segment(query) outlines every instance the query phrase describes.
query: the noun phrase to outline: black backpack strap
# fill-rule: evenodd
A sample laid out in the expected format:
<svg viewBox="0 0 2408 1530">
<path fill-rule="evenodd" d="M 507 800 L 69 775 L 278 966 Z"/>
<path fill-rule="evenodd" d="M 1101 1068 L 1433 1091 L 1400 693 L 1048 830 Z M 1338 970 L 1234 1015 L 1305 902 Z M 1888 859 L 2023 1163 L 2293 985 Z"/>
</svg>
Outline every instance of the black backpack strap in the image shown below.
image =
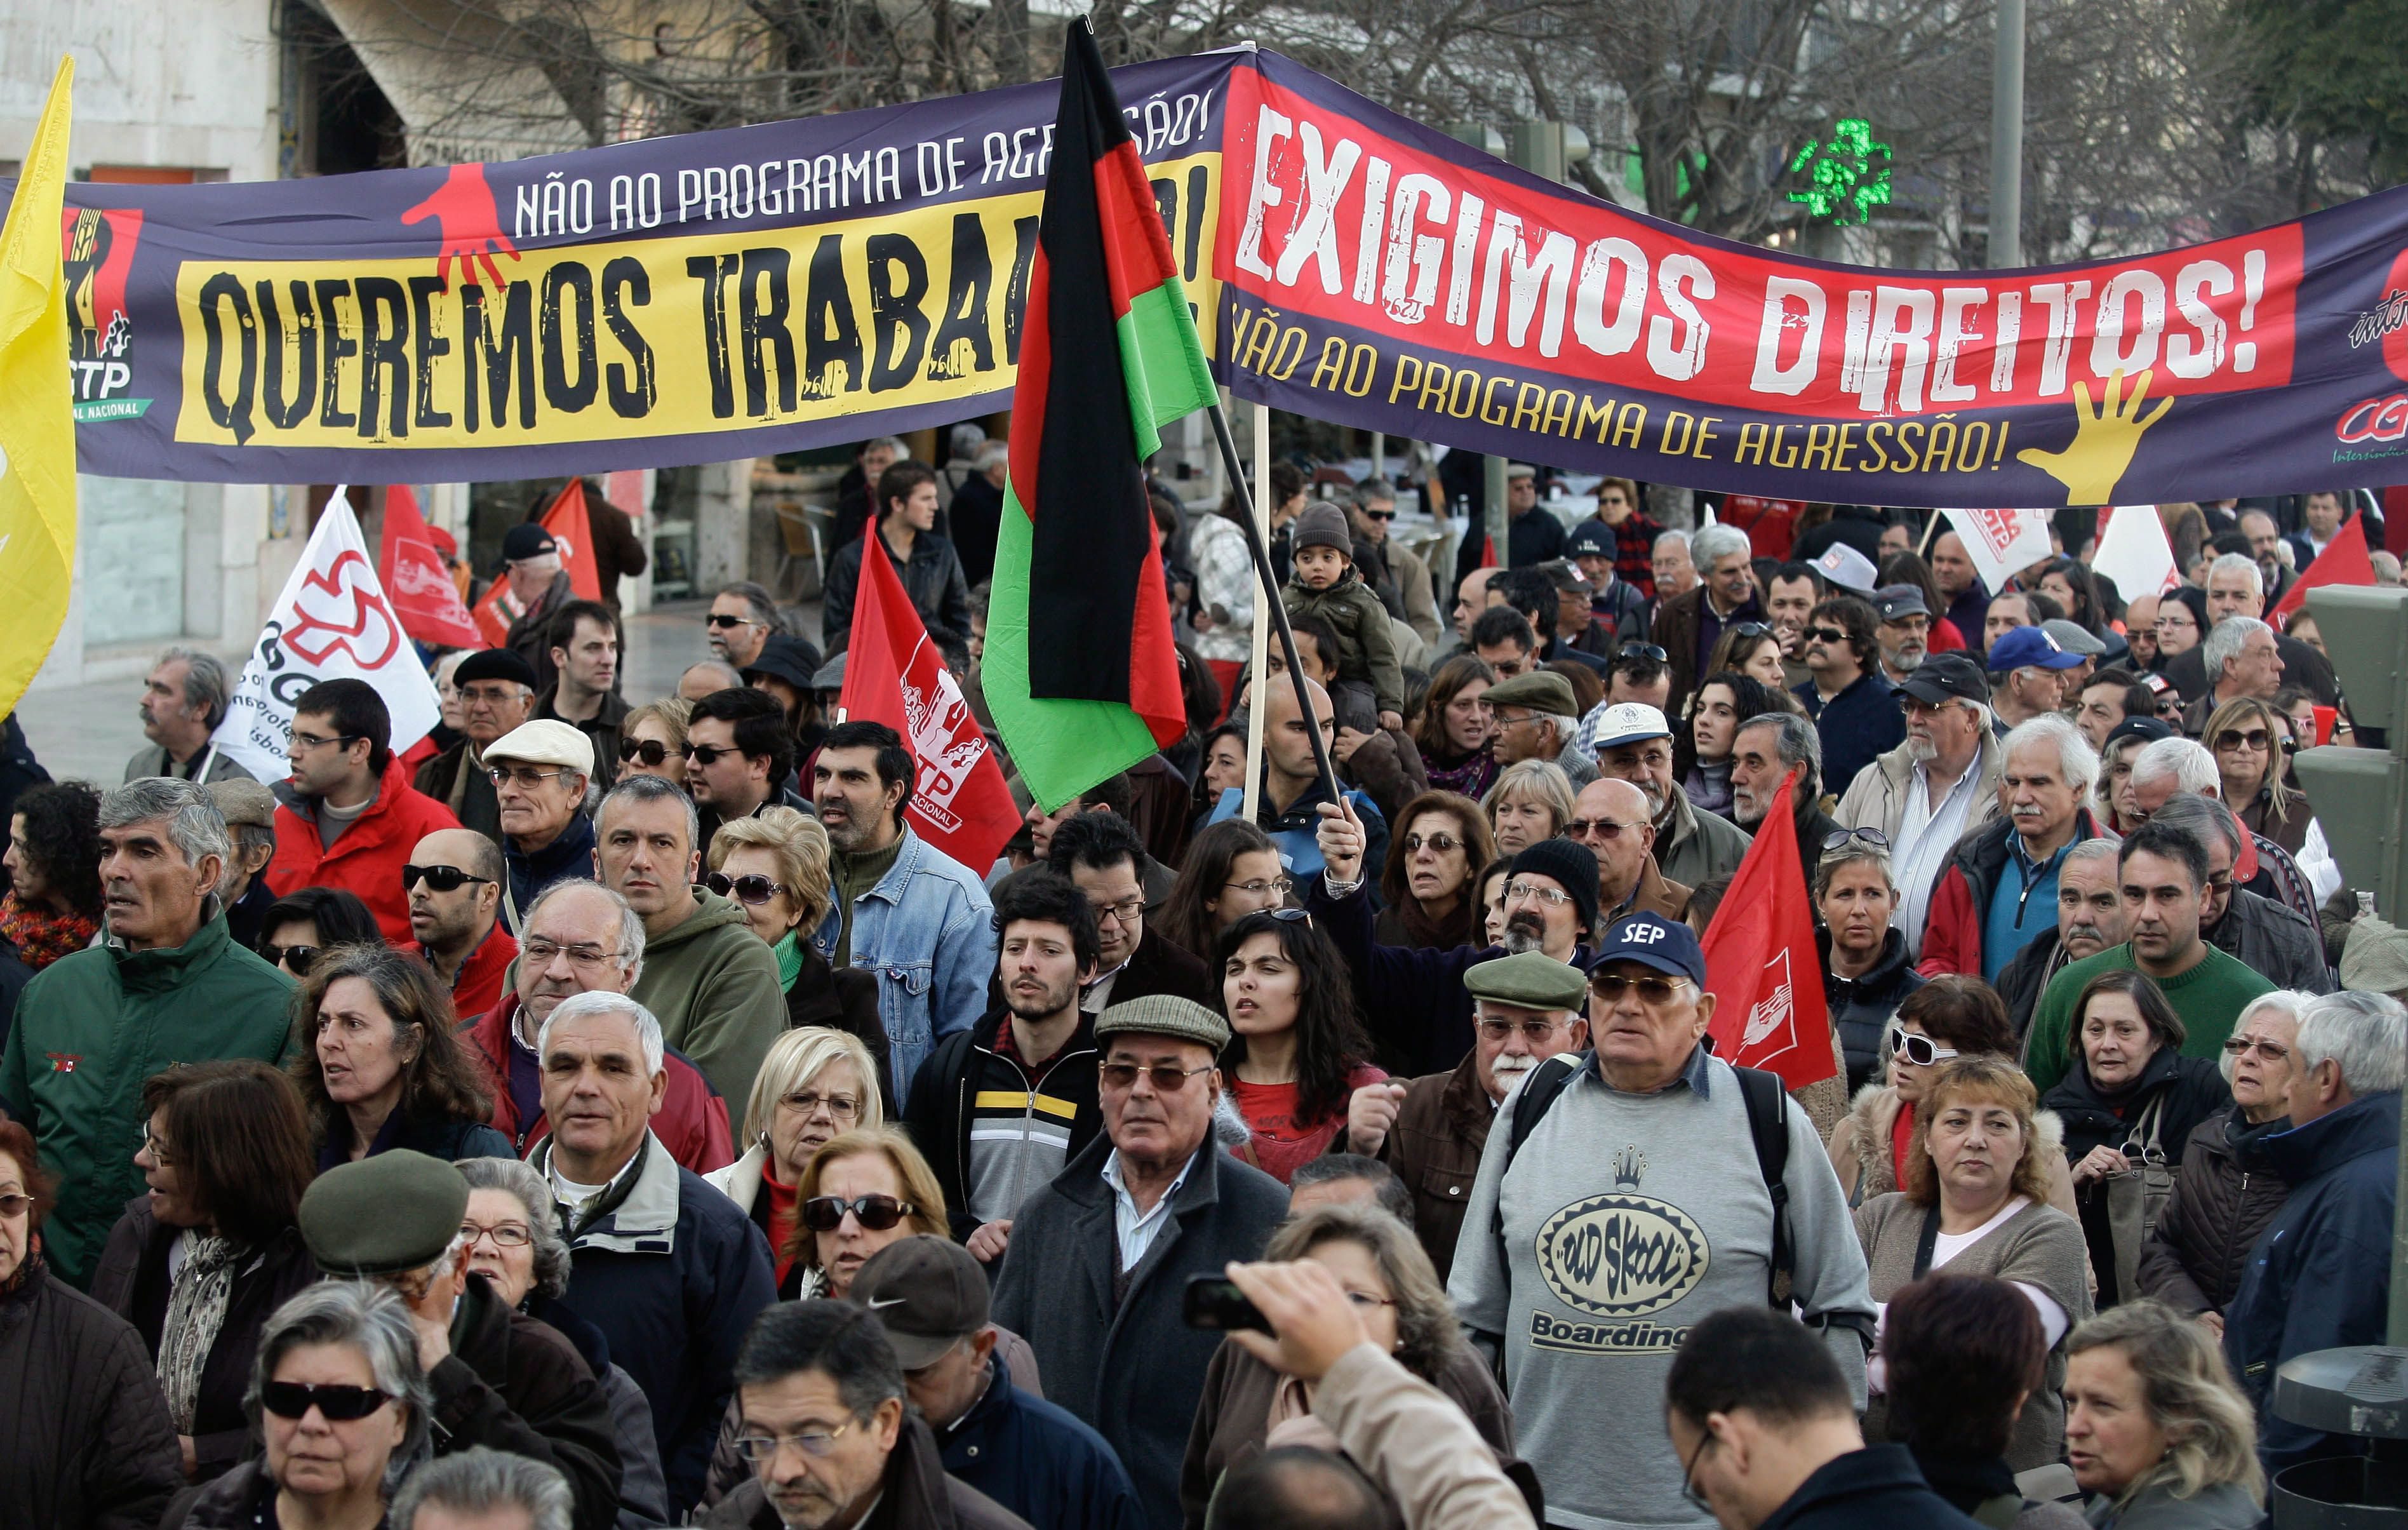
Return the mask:
<svg viewBox="0 0 2408 1530">
<path fill-rule="evenodd" d="M 1774 1222 L 1767 1300 L 1785 1311 L 1789 1304 L 1789 1284 L 1796 1259 L 1785 1179 L 1790 1143 L 1787 1122 L 1789 1102 L 1782 1078 L 1773 1072 L 1733 1066 L 1748 1118 L 1750 1133 L 1759 1170 L 1772 1203 Z"/>
<path fill-rule="evenodd" d="M 1539 1122 L 1570 1081 L 1593 1063 L 1593 1052 L 1584 1051 L 1575 1054 L 1562 1054 L 1545 1061 L 1533 1070 L 1515 1099 L 1509 1122 L 1504 1163 L 1500 1171 L 1498 1205 L 1492 1209 L 1493 1234 L 1498 1247 L 1500 1268 L 1510 1267 L 1505 1258 L 1505 1234 L 1501 1207 L 1501 1181 L 1519 1151 Z"/>
</svg>

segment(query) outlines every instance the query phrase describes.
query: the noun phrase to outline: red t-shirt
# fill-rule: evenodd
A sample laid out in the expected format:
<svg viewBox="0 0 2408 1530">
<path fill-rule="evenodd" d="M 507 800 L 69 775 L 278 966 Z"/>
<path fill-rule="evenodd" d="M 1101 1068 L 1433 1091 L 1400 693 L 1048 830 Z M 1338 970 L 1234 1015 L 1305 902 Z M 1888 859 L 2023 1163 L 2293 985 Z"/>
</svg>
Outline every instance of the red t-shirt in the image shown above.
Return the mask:
<svg viewBox="0 0 2408 1530">
<path fill-rule="evenodd" d="M 1345 1122 L 1345 1110 L 1313 1122 L 1297 1121 L 1297 1086 L 1293 1083 L 1271 1085 L 1250 1084 L 1232 1078 L 1229 1087 L 1240 1114 L 1254 1131 L 1250 1145 L 1257 1166 L 1284 1184 L 1300 1164 L 1325 1152 Z M 1364 1063 L 1349 1072 L 1347 1091 L 1387 1078 L 1384 1071 Z"/>
</svg>

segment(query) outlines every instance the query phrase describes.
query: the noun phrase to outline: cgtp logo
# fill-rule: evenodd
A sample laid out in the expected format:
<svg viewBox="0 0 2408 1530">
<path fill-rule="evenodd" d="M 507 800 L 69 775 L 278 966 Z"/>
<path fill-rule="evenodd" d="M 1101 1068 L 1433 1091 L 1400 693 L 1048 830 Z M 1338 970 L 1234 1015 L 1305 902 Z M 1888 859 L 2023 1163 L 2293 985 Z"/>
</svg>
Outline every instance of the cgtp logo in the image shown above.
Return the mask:
<svg viewBox="0 0 2408 1530">
<path fill-rule="evenodd" d="M 952 834 L 963 822 L 952 804 L 989 746 L 956 682 L 941 662 L 933 644 L 923 637 L 905 667 L 900 683 L 908 732 L 920 767 L 910 805 L 941 832 Z"/>
<path fill-rule="evenodd" d="M 373 580 L 374 574 L 362 554 L 346 548 L 325 570 L 310 570 L 294 599 L 294 622 L 281 633 L 281 645 L 312 667 L 322 668 L 335 651 L 343 650 L 361 670 L 380 670 L 401 646 L 400 629 L 381 596 L 362 588 L 362 582 Z"/>
<path fill-rule="evenodd" d="M 1791 1049 L 1796 1044 L 1794 1032 L 1795 1002 L 1788 947 L 1780 948 L 1764 967 L 1770 989 L 1752 1006 L 1746 1019 L 1741 1051 L 1750 1057 L 1752 1064 L 1761 1066 L 1761 1059 Z M 1758 1049 L 1785 1030 L 1791 1034 L 1766 1052 Z"/>
<path fill-rule="evenodd" d="M 2362 400 L 2344 412 L 2335 424 L 2336 439 L 2346 444 L 2372 441 L 2393 441 L 2408 435 L 2408 394 L 2394 394 L 2382 397 Z"/>
</svg>

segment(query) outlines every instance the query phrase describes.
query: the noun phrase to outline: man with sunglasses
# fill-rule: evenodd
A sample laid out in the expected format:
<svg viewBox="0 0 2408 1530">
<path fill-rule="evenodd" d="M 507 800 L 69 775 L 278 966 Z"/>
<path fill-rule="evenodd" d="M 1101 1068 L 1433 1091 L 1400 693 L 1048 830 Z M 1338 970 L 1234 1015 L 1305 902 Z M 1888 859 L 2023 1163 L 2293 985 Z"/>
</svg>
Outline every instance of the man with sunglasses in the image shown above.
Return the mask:
<svg viewBox="0 0 2408 1530">
<path fill-rule="evenodd" d="M 1935 883 L 1961 837 L 1988 824 L 2000 812 L 1997 785 L 2004 762 L 1988 707 L 1988 686 L 1979 662 L 1959 651 L 1925 657 L 1892 693 L 1903 725 L 1903 742 L 1876 757 L 1847 784 L 1833 816 L 1842 827 L 1877 830 L 1888 841 L 1901 901 L 1892 924 L 1903 933 L 1910 957 L 1918 957 Z"/>
<path fill-rule="evenodd" d="M 1644 794 L 1628 781 L 1606 777 L 1583 787 L 1575 800 L 1573 816 L 1565 826 L 1564 836 L 1586 847 L 1598 860 L 1599 910 L 1602 917 L 1611 918 L 1634 909 L 1651 911 L 1674 921 L 1686 917 L 1692 889 L 1663 875 L 1652 852 L 1656 835 Z"/>
<path fill-rule="evenodd" d="M 687 721 L 683 783 L 700 814 L 697 844 L 708 846 L 722 823 L 756 815 L 768 806 L 784 806 L 808 814 L 811 805 L 789 787 L 795 758 L 794 738 L 781 706 L 767 691 L 738 687 L 714 693 L 696 702 Z"/>
<path fill-rule="evenodd" d="M 370 909 L 386 942 L 400 945 L 410 937 L 410 916 L 398 873 L 412 847 L 428 832 L 460 826 L 451 812 L 409 785 L 406 772 L 390 747 L 391 722 L 382 696 L 365 681 L 345 678 L 320 682 L 297 697 L 288 749 L 292 776 L 271 787 L 277 796 L 276 853 L 265 874 L 270 890 L 280 898 L 308 886 L 338 888 L 355 893 Z"/>
<path fill-rule="evenodd" d="M 298 1229 L 319 1269 L 332 1279 L 363 1279 L 390 1288 L 408 1307 L 432 1401 L 433 1437 L 438 1457 L 482 1447 L 544 1464 L 562 1473 L 573 1494 L 575 1530 L 609 1530 L 616 1519 L 623 1471 L 608 1397 L 571 1341 L 549 1324 L 508 1306 L 468 1263 L 478 1234 L 466 1228 L 468 1185 L 451 1162 L 400 1148 L 330 1169 L 310 1185 L 299 1204 Z"/>
<path fill-rule="evenodd" d="M 1369 545 L 1385 583 L 1394 586 L 1402 608 L 1401 618 L 1434 649 L 1444 636 L 1436 612 L 1434 585 L 1426 563 L 1415 551 L 1389 536 L 1398 509 L 1397 490 L 1385 478 L 1370 477 L 1354 485 L 1348 515 L 1358 545 Z"/>
<path fill-rule="evenodd" d="M 756 660 L 768 635 L 786 630 L 771 593 L 760 585 L 747 581 L 726 585 L 716 592 L 705 620 L 706 641 L 714 657 L 737 672 Z"/>
<path fill-rule="evenodd" d="M 1809 1114 L 1790 1106 L 1775 1079 L 1743 1077 L 1704 1045 L 1716 1004 L 1697 935 L 1684 924 L 1637 912 L 1610 922 L 1587 973 L 1590 1050 L 1542 1063 L 1500 1103 L 1468 1203 L 1449 1290 L 1476 1347 L 1502 1363 L 1514 1406 L 1517 1449 L 1538 1471 L 1549 1507 L 1570 1523 L 1687 1523 L 1682 1455 L 1628 1423 L 1629 1399 L 1659 1394 L 1684 1334 L 1720 1310 L 1764 1306 L 1774 1297 L 1775 1250 L 1785 1223 L 1788 1287 L 1778 1294 L 1783 1314 L 1794 1299 L 1842 1376 L 1842 1405 L 1863 1406 L 1868 1343 L 1875 1321 L 1865 1261 L 1841 1188 Z M 1777 1209 L 1767 1178 L 1778 1177 L 1787 1206 Z"/>
<path fill-rule="evenodd" d="M 544 890 L 558 882 L 588 874 L 593 865 L 595 830 L 585 815 L 586 798 L 596 769 L 591 737 L 566 722 L 539 719 L 526 723 L 493 743 L 486 752 L 487 770 L 495 793 L 507 873 L 502 891 L 503 916 L 513 931 Z"/>
<path fill-rule="evenodd" d="M 485 837 L 463 829 L 446 829 L 420 839 L 400 873 L 417 951 L 450 989 L 455 1013 L 465 1023 L 483 1015 L 499 1002 L 510 964 L 518 959 L 519 944 L 499 920 L 506 870 L 501 854 Z"/>
<path fill-rule="evenodd" d="M 446 806 L 461 825 L 500 840 L 499 806 L 484 755 L 494 743 L 529 720 L 538 686 L 538 673 L 523 656 L 505 648 L 478 651 L 455 668 L 452 680 L 461 696 L 462 719 L 459 741 L 418 768 L 413 783 L 416 789 Z"/>
<path fill-rule="evenodd" d="M 1810 678 L 1792 689 L 1821 735 L 1826 781 L 1850 783 L 1878 757 L 1904 741 L 1905 720 L 1879 670 L 1879 646 L 1874 632 L 1878 618 L 1872 607 L 1857 596 L 1842 594 L 1814 604 L 1799 633 L 1800 655 Z"/>
<path fill-rule="evenodd" d="M 1051 1399 L 1102 1434 L 1119 1455 L 1157 1526 L 1177 1525 L 1181 1473 L 1197 1402 L 1220 1336 L 1182 1319 L 1186 1280 L 1257 1256 L 1288 1208 L 1285 1187 L 1214 1145 L 1213 1118 L 1223 1081 L 1215 1061 L 1231 1034 L 1222 1017 L 1185 999 L 1158 995 L 1111 1006 L 1095 1022 L 1103 1132 L 1020 1207 L 996 1288 L 993 1321 L 1029 1340 Z"/>
<path fill-rule="evenodd" d="M 1385 1162 L 1412 1196 L 1412 1224 L 1442 1282 L 1453 1265 L 1466 1205 L 1498 1104 L 1521 1078 L 1546 1059 L 1586 1047 L 1586 977 L 1579 969 L 1535 950 L 1477 962 L 1465 973 L 1462 985 L 1476 1003 L 1473 1049 L 1453 1069 L 1401 1082 L 1391 1080 L 1363 1086 L 1351 1098 L 1346 1133 L 1332 1148 Z"/>
<path fill-rule="evenodd" d="M 1713 878 L 1733 874 L 1743 857 L 1752 836 L 1717 813 L 1697 809 L 1674 779 L 1671 731 L 1662 708 L 1642 703 L 1610 703 L 1583 723 L 1584 731 L 1595 722 L 1593 749 L 1600 775 L 1627 781 L 1640 789 L 1649 802 L 1656 836 L 1652 851 L 1665 875 L 1692 888 Z"/>
</svg>

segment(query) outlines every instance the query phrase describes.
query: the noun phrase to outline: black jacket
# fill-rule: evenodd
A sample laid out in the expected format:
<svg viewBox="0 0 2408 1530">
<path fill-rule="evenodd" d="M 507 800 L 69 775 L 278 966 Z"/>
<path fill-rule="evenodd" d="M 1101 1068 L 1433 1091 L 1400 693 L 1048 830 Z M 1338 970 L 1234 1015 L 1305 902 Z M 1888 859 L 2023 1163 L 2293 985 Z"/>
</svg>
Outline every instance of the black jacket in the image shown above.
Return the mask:
<svg viewBox="0 0 2408 1530">
<path fill-rule="evenodd" d="M 2202 931 L 2209 944 L 2229 954 L 2281 988 L 2319 994 L 2333 990 L 2332 974 L 2326 962 L 2320 929 L 2289 906 L 2243 888 L 2234 888 L 2225 916 L 2211 929 Z"/>
<path fill-rule="evenodd" d="M 915 1412 L 906 1412 L 895 1449 L 889 1453 L 879 1502 L 855 1530 L 1030 1530 L 1029 1524 L 973 1487 L 946 1474 L 932 1433 Z M 783 1520 L 767 1499 L 756 1475 L 751 1476 L 695 1523 L 713 1530 L 783 1530 Z"/>
<path fill-rule="evenodd" d="M 909 558 L 896 559 L 889 547 L 887 555 L 923 623 L 932 630 L 941 627 L 966 641 L 969 633 L 968 588 L 961 561 L 951 542 L 939 534 L 918 533 Z M 829 560 L 824 600 L 824 639 L 828 658 L 846 651 L 867 538 L 864 536 L 839 549 Z"/>
<path fill-rule="evenodd" d="M 532 853 L 523 852 L 505 836 L 500 840 L 506 869 L 506 900 L 501 921 L 515 935 L 544 891 L 558 882 L 593 876 L 595 832 L 591 820 L 581 814 L 574 815 L 552 843 Z"/>
<path fill-rule="evenodd" d="M 576 1530 L 608 1530 L 616 1518 L 622 1471 L 609 1404 L 601 1386 L 569 1340 L 549 1325 L 504 1306 L 480 1275 L 469 1274 L 450 1324 L 451 1352 L 427 1376 L 434 1401 L 431 1416 L 438 1456 L 481 1446 L 541 1462 L 562 1472 L 573 1494 Z"/>
<path fill-rule="evenodd" d="M 1147 1521 L 1127 1474 L 1102 1436 L 1060 1407 L 1015 1388 L 1001 1354 L 990 1355 L 988 1389 L 968 1412 L 937 1436 L 945 1471 L 954 1480 L 977 1489 L 1007 1510 L 1048 1530 L 1144 1530 Z"/>
<path fill-rule="evenodd" d="M 1113 982 L 1109 998 L 1113 1004 L 1146 996 L 1168 994 L 1190 1000 L 1208 1008 L 1219 1009 L 1221 998 L 1220 985 L 1205 962 L 1151 928 L 1142 933 L 1140 943 Z"/>
<path fill-rule="evenodd" d="M 969 1030 L 944 1036 L 916 1074 L 902 1121 L 942 1186 L 954 1238 L 965 1241 L 980 1223 L 968 1206 L 970 1133 L 974 1118 L 973 1103 L 980 1094 L 995 1090 L 1028 1094 L 1028 1077 L 1018 1062 L 997 1054 L 994 1048 L 1009 1012 L 999 1007 L 992 1009 Z M 1071 1106 L 1066 1160 L 1076 1158 L 1102 1131 L 1097 1075 L 1099 1055 L 1093 1038 L 1093 1018 L 1085 1015 L 1043 1080 L 1043 1094 Z"/>
<path fill-rule="evenodd" d="M 2049 981 L 2067 964 L 2057 931 L 2054 927 L 2042 931 L 2022 948 L 2000 973 L 1994 985 L 2008 1011 L 2010 1022 L 2019 1042 L 2028 1033 L 2038 1003 Z"/>
<path fill-rule="evenodd" d="M 1839 1456 L 1816 1470 L 1759 1526 L 1757 1530 L 1858 1530 L 1876 1525 L 1885 1530 L 1973 1530 L 1976 1523 L 1938 1495 L 1926 1483 L 1909 1450 L 1903 1445 L 1873 1445 Z"/>
<path fill-rule="evenodd" d="M 182 1485 L 176 1433 L 140 1338 L 122 1319 L 57 1279 L 38 1259 L 24 1268 L 18 1289 L 0 1298 L 0 1395 L 9 1425 L 0 1431 L 0 1528 L 29 1530 L 148 1530 Z"/>
<path fill-rule="evenodd" d="M 896 1100 L 891 1073 L 890 1044 L 878 1012 L 878 980 L 872 973 L 852 968 L 833 969 L 807 938 L 798 942 L 803 961 L 793 986 L 785 991 L 788 1030 L 817 1026 L 844 1032 L 864 1043 L 876 1063 L 880 1093 L 887 1117 L 896 1116 L 902 1102 Z"/>
<path fill-rule="evenodd" d="M 1903 931 L 1894 928 L 1886 932 L 1881 956 L 1873 969 L 1855 980 L 1838 977 L 1830 968 L 1830 931 L 1827 929 L 1817 930 L 1816 940 L 1822 962 L 1828 1011 L 1843 1046 L 1850 1095 L 1876 1077 L 1882 1065 L 1881 1045 L 1884 1034 L 1902 1000 L 1928 981 L 1914 971 L 1908 955 Z"/>
<path fill-rule="evenodd" d="M 2123 1147 L 2156 1103 L 2163 1101 L 2156 1135 L 2170 1161 L 2200 1122 L 2230 1104 L 2229 1090 L 2214 1062 L 2185 1057 L 2162 1045 L 2147 1062 L 2135 1085 L 2112 1099 L 2096 1090 L 2081 1059 L 2041 1102 L 2061 1119 L 2066 1162 L 2075 1165 L 2099 1146 Z M 2112 1228 L 2108 1182 L 2098 1179 L 2076 1188 L 2076 1204 L 2098 1284 L 2097 1306 L 2101 1311 L 2136 1293 L 2117 1290 L 2118 1258 Z"/>
<path fill-rule="evenodd" d="M 1826 703 L 1811 679 L 1792 691 L 1816 727 L 1822 743 L 1823 778 L 1834 792 L 1844 793 L 1866 765 L 1904 740 L 1905 718 L 1875 659 L 1875 665 Z"/>
<path fill-rule="evenodd" d="M 2287 1200 L 2289 1186 L 2266 1165 L 2244 1162 L 2239 1148 L 2253 1130 L 2236 1106 L 2200 1121 L 2187 1140 L 2175 1183 L 2140 1255 L 2138 1273 L 2140 1294 L 2158 1297 L 2186 1314 L 2221 1309 L 2233 1298 L 2257 1241 Z M 2279 1119 L 2262 1127 L 2268 1133 L 2288 1130 L 2287 1119 Z"/>
<path fill-rule="evenodd" d="M 224 1473 L 253 1451 L 253 1434 L 243 1403 L 251 1377 L 258 1337 L 268 1316 L 288 1299 L 319 1280 L 320 1273 L 295 1228 L 288 1228 L 236 1276 L 219 1334 L 204 1363 L 192 1425 L 200 1481 Z M 146 1193 L 133 1198 L 107 1239 L 91 1288 L 93 1298 L 131 1323 L 155 1363 L 170 1293 L 166 1272 L 168 1250 L 180 1230 L 157 1222 Z"/>
</svg>

